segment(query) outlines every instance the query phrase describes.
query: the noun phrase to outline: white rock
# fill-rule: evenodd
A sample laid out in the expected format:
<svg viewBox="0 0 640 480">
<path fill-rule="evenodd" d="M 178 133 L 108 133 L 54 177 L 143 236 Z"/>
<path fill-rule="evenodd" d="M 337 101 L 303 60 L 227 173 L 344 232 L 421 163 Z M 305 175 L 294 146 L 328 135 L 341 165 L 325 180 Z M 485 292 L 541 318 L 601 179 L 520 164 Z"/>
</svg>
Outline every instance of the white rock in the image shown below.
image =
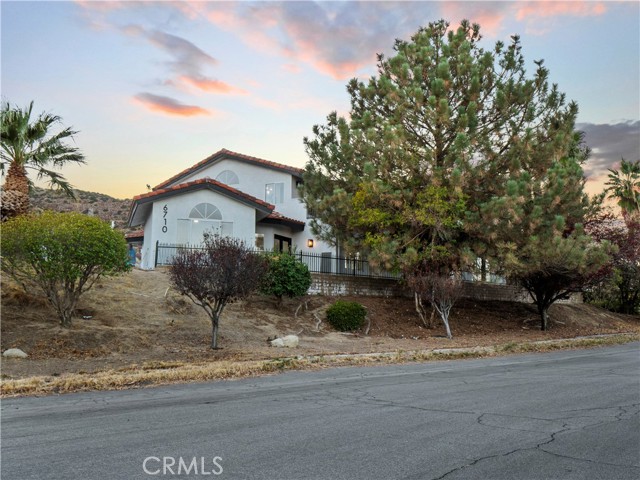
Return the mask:
<svg viewBox="0 0 640 480">
<path fill-rule="evenodd" d="M 288 335 L 281 338 L 277 338 L 271 341 L 271 346 L 276 347 L 288 347 L 290 348 L 297 347 L 299 343 L 299 337 L 295 335 Z"/>
<path fill-rule="evenodd" d="M 270 342 L 272 347 L 284 347 L 284 343 L 282 338 L 276 338 Z"/>
<path fill-rule="evenodd" d="M 8 349 L 3 352 L 3 357 L 10 358 L 27 358 L 28 356 L 25 352 L 20 349 L 16 348 L 10 348 L 12 349 Z"/>
<path fill-rule="evenodd" d="M 297 347 L 299 343 L 299 337 L 296 335 L 288 335 L 284 337 L 283 336 L 282 340 L 285 347 L 294 348 L 292 347 Z"/>
</svg>

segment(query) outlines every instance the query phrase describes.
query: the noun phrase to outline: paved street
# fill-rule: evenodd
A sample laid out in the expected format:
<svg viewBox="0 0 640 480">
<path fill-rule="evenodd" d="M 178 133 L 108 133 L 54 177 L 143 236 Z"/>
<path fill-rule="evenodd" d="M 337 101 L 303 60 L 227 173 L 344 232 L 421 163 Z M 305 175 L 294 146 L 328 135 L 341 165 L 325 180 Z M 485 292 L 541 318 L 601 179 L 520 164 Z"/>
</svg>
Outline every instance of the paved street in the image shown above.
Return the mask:
<svg viewBox="0 0 640 480">
<path fill-rule="evenodd" d="M 101 393 L 76 394 L 42 398 L 9 399 L 2 402 L 2 479 L 138 479 L 173 478 L 284 479 L 592 479 L 615 480 L 640 478 L 640 343 L 607 348 L 488 359 L 363 368 L 334 369 L 318 372 L 294 372 L 256 379 Z"/>
</svg>

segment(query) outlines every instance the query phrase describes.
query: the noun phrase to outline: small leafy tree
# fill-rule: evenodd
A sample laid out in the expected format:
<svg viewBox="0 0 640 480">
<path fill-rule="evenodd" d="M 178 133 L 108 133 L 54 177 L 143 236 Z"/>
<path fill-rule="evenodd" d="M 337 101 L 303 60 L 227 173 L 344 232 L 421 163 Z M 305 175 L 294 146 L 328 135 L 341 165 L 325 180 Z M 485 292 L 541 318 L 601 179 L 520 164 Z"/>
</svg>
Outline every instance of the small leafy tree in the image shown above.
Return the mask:
<svg viewBox="0 0 640 480">
<path fill-rule="evenodd" d="M 571 293 L 582 291 L 607 261 L 611 248 L 608 242 L 597 243 L 584 232 L 583 224 L 592 206 L 583 188 L 584 180 L 581 166 L 576 158 L 563 158 L 552 163 L 550 168 L 537 174 L 529 172 L 519 172 L 508 182 L 506 195 L 495 197 L 481 207 L 485 228 L 485 239 L 497 246 L 499 257 L 508 277 L 527 291 L 536 305 L 541 319 L 541 330 L 548 329 L 548 308 L 558 300 L 568 298 Z"/>
<path fill-rule="evenodd" d="M 96 218 L 76 213 L 45 212 L 39 215 L 26 215 L 13 218 L 3 224 L 1 243 L 2 250 L 1 265 L 2 271 L 17 281 L 27 290 L 35 286 L 41 289 L 58 314 L 62 326 L 71 327 L 73 313 L 78 300 L 82 294 L 91 288 L 97 279 L 103 276 L 115 275 L 129 270 L 126 242 L 122 234 L 110 228 L 108 224 Z"/>
<path fill-rule="evenodd" d="M 210 318 L 212 325 L 211 349 L 218 349 L 217 340 L 220 317 L 226 305 L 238 299 L 246 298 L 260 287 L 267 265 L 263 257 L 253 252 L 240 240 L 228 237 L 222 237 L 205 233 L 203 249 L 183 251 L 174 257 L 174 262 L 169 271 L 171 283 L 179 293 L 188 297 L 197 305 L 203 308 Z"/>
<path fill-rule="evenodd" d="M 268 266 L 261 289 L 261 292 L 267 295 L 274 295 L 278 300 L 280 304 L 283 297 L 294 298 L 304 296 L 313 282 L 308 267 L 293 255 L 287 252 L 275 252 L 266 255 Z"/>
<path fill-rule="evenodd" d="M 628 221 L 626 225 L 611 214 L 605 213 L 597 218 L 588 225 L 588 230 L 594 239 L 600 242 L 608 241 L 617 249 L 612 253 L 610 262 L 598 272 L 593 281 L 593 285 L 585 294 L 585 300 L 611 310 L 628 314 L 640 313 L 640 221 L 634 221 L 632 216 L 628 215 L 624 218 Z"/>
<path fill-rule="evenodd" d="M 581 292 L 588 286 L 591 276 L 606 263 L 610 247 L 595 244 L 591 238 L 583 233 L 582 227 L 578 227 L 570 236 L 564 238 L 561 234 L 562 223 L 559 219 L 557 228 L 549 237 L 535 238 L 511 253 L 507 263 L 510 278 L 520 284 L 529 294 L 536 305 L 541 319 L 541 330 L 548 330 L 548 309 L 556 301 L 569 298 L 572 293 Z"/>
</svg>

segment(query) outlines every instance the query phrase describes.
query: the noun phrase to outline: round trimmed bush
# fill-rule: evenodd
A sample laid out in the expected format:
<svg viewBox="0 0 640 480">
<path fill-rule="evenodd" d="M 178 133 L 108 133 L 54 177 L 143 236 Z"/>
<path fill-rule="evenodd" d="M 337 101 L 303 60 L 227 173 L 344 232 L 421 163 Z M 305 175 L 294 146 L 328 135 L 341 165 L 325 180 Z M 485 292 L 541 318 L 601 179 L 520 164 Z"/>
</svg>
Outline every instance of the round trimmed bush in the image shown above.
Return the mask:
<svg viewBox="0 0 640 480">
<path fill-rule="evenodd" d="M 356 302 L 342 301 L 338 300 L 327 311 L 327 320 L 335 329 L 342 331 L 352 331 L 360 329 L 364 325 L 366 314 L 366 310 L 363 305 Z"/>
<path fill-rule="evenodd" d="M 41 289 L 58 314 L 62 326 L 69 328 L 78 298 L 93 285 L 97 279 L 103 276 L 112 276 L 130 270 L 126 242 L 123 234 L 112 229 L 109 224 L 96 218 L 77 213 L 61 213 L 46 211 L 41 214 L 22 215 L 11 219 L 2 224 L 0 269 L 15 280 L 26 289 L 36 286 Z"/>
<path fill-rule="evenodd" d="M 270 253 L 266 255 L 268 266 L 261 290 L 262 294 L 273 295 L 281 301 L 283 297 L 295 298 L 306 295 L 312 281 L 311 275 L 307 266 L 299 260 L 292 254 L 280 252 L 281 253 Z"/>
</svg>

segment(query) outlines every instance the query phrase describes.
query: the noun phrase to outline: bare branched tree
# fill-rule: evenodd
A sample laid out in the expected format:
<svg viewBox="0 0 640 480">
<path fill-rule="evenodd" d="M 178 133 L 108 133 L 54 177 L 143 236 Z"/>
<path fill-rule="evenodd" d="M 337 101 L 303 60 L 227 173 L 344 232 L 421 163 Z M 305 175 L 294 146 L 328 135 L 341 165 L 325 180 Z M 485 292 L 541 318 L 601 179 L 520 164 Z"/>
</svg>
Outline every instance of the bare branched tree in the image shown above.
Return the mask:
<svg viewBox="0 0 640 480">
<path fill-rule="evenodd" d="M 449 315 L 452 308 L 457 301 L 461 298 L 463 291 L 463 286 L 461 280 L 454 276 L 434 275 L 431 281 L 432 286 L 431 291 L 431 302 L 433 306 L 438 312 L 445 326 L 448 338 L 451 340 L 452 336 L 449 324 Z"/>
<path fill-rule="evenodd" d="M 247 297 L 259 288 L 267 267 L 264 258 L 252 252 L 241 240 L 205 234 L 203 249 L 196 250 L 186 250 L 174 257 L 174 262 L 170 269 L 171 282 L 178 292 L 188 297 L 197 305 L 203 308 L 210 317 L 212 325 L 212 334 L 211 349 L 218 349 L 217 340 L 220 317 L 226 305 L 236 300 Z"/>
<path fill-rule="evenodd" d="M 463 291 L 463 285 L 461 280 L 453 275 L 446 275 L 435 272 L 427 271 L 417 271 L 409 277 L 408 282 L 414 292 L 416 307 L 421 319 L 425 325 L 431 328 L 433 319 L 433 313 L 437 311 L 445 327 L 448 339 L 452 339 L 452 335 L 449 323 L 449 317 L 451 310 L 457 301 L 461 298 Z M 432 307 L 433 311 L 431 316 L 428 322 L 426 319 L 426 310 L 424 304 L 428 302 Z"/>
</svg>

